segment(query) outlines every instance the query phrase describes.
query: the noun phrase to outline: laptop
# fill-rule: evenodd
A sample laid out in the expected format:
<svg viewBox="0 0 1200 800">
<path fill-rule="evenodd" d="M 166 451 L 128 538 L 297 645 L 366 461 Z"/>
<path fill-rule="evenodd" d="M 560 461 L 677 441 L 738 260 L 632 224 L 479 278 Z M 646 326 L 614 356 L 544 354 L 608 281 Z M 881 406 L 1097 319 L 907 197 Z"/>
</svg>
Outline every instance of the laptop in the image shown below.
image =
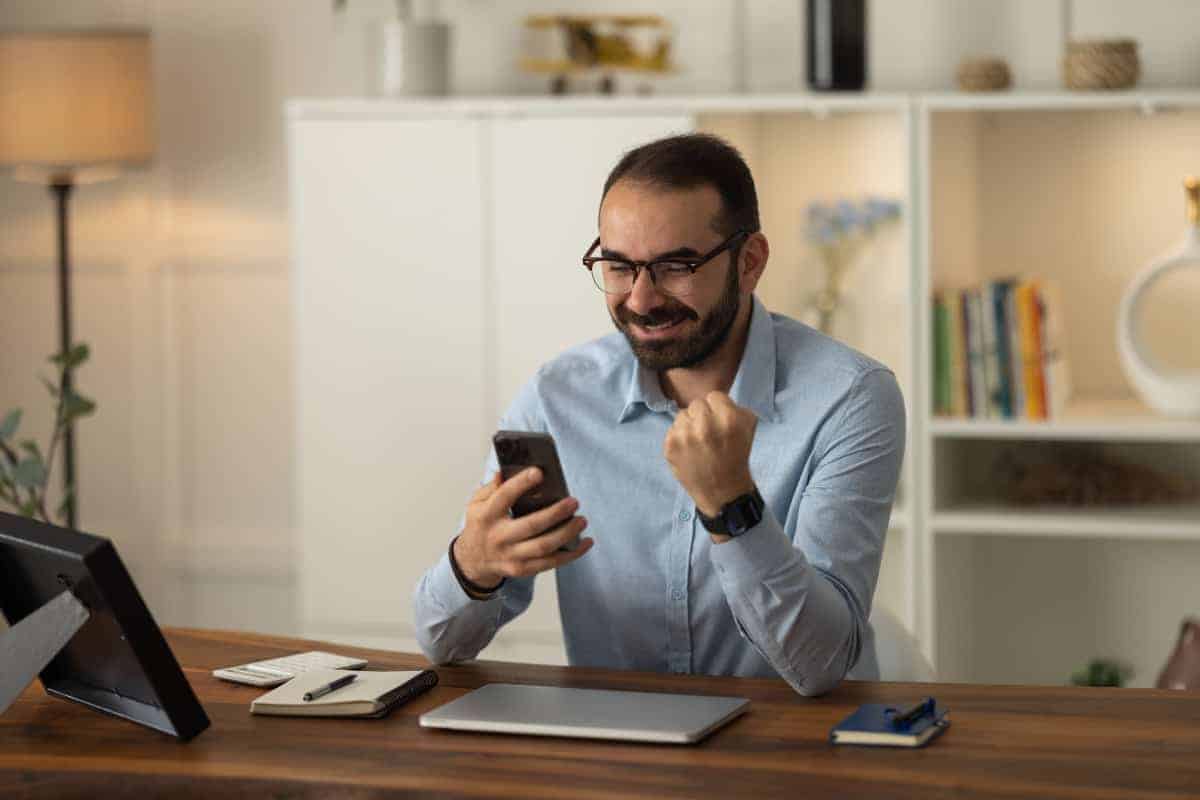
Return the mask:
<svg viewBox="0 0 1200 800">
<path fill-rule="evenodd" d="M 486 685 L 420 716 L 420 727 L 451 730 L 685 744 L 697 742 L 746 711 L 750 700 L 735 697 L 601 690 L 497 683 Z"/>
</svg>

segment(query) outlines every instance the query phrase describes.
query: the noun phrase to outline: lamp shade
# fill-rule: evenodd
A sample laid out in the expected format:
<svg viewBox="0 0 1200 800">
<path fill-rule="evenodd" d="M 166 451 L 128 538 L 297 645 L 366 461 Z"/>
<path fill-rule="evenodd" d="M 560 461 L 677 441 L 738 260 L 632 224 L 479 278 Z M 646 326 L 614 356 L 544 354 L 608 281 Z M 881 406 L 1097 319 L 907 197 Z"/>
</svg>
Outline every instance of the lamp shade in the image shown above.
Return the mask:
<svg viewBox="0 0 1200 800">
<path fill-rule="evenodd" d="M 148 162 L 153 154 L 155 140 L 151 107 L 150 36 L 145 30 L 17 32 L 0 30 L 0 165 L 41 167 L 68 170 L 80 167 Z"/>
</svg>

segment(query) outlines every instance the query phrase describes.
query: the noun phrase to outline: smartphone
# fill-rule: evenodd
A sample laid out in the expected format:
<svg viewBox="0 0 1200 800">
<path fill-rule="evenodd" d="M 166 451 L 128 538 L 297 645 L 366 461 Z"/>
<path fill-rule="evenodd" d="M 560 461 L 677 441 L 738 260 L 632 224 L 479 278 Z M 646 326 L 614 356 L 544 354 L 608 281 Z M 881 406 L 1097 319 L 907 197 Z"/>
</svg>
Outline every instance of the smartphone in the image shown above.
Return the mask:
<svg viewBox="0 0 1200 800">
<path fill-rule="evenodd" d="M 543 478 L 539 484 L 518 498 L 510 510 L 511 517 L 517 518 L 550 506 L 569 496 L 568 489 L 553 438 L 549 434 L 500 430 L 493 437 L 493 443 L 503 480 L 508 480 L 525 469 L 535 466 L 541 470 Z M 578 545 L 577 540 L 559 549 L 574 550 Z"/>
</svg>

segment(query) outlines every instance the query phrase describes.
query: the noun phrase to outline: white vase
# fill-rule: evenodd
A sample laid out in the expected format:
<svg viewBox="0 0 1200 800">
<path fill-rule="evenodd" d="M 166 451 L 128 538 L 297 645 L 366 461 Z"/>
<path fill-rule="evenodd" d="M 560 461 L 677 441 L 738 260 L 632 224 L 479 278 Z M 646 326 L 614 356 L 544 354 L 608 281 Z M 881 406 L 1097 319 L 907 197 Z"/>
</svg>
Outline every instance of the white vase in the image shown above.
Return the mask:
<svg viewBox="0 0 1200 800">
<path fill-rule="evenodd" d="M 1181 417 L 1200 417 L 1200 371 L 1190 370 L 1166 369 L 1157 364 L 1144 345 L 1136 323 L 1138 306 L 1147 290 L 1164 275 L 1175 270 L 1200 267 L 1200 226 L 1197 222 L 1197 190 L 1193 182 L 1189 182 L 1189 191 L 1192 195 L 1192 206 L 1189 214 L 1192 224 L 1182 245 L 1174 252 L 1148 266 L 1133 280 L 1122 299 L 1117 322 L 1117 341 L 1122 365 L 1128 378 L 1147 405 L 1166 415 Z"/>
<path fill-rule="evenodd" d="M 427 21 L 394 20 L 381 23 L 376 32 L 376 52 L 374 63 L 377 77 L 376 94 L 387 97 L 420 96 L 436 96 L 448 94 L 450 86 L 449 65 L 451 32 L 448 23 Z"/>
</svg>

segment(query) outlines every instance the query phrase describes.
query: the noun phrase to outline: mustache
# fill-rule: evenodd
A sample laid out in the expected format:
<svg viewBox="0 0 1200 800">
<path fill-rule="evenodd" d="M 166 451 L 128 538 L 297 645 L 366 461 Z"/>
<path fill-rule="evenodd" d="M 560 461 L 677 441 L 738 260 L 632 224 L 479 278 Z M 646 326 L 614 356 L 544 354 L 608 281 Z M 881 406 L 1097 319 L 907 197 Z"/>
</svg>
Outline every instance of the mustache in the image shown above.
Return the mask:
<svg viewBox="0 0 1200 800">
<path fill-rule="evenodd" d="M 616 315 L 619 322 L 626 324 L 632 323 L 641 326 L 654 326 L 659 324 L 684 320 L 696 320 L 700 318 L 695 311 L 685 306 L 679 306 L 656 309 L 650 314 L 644 316 L 631 311 L 623 304 L 616 308 Z"/>
</svg>

